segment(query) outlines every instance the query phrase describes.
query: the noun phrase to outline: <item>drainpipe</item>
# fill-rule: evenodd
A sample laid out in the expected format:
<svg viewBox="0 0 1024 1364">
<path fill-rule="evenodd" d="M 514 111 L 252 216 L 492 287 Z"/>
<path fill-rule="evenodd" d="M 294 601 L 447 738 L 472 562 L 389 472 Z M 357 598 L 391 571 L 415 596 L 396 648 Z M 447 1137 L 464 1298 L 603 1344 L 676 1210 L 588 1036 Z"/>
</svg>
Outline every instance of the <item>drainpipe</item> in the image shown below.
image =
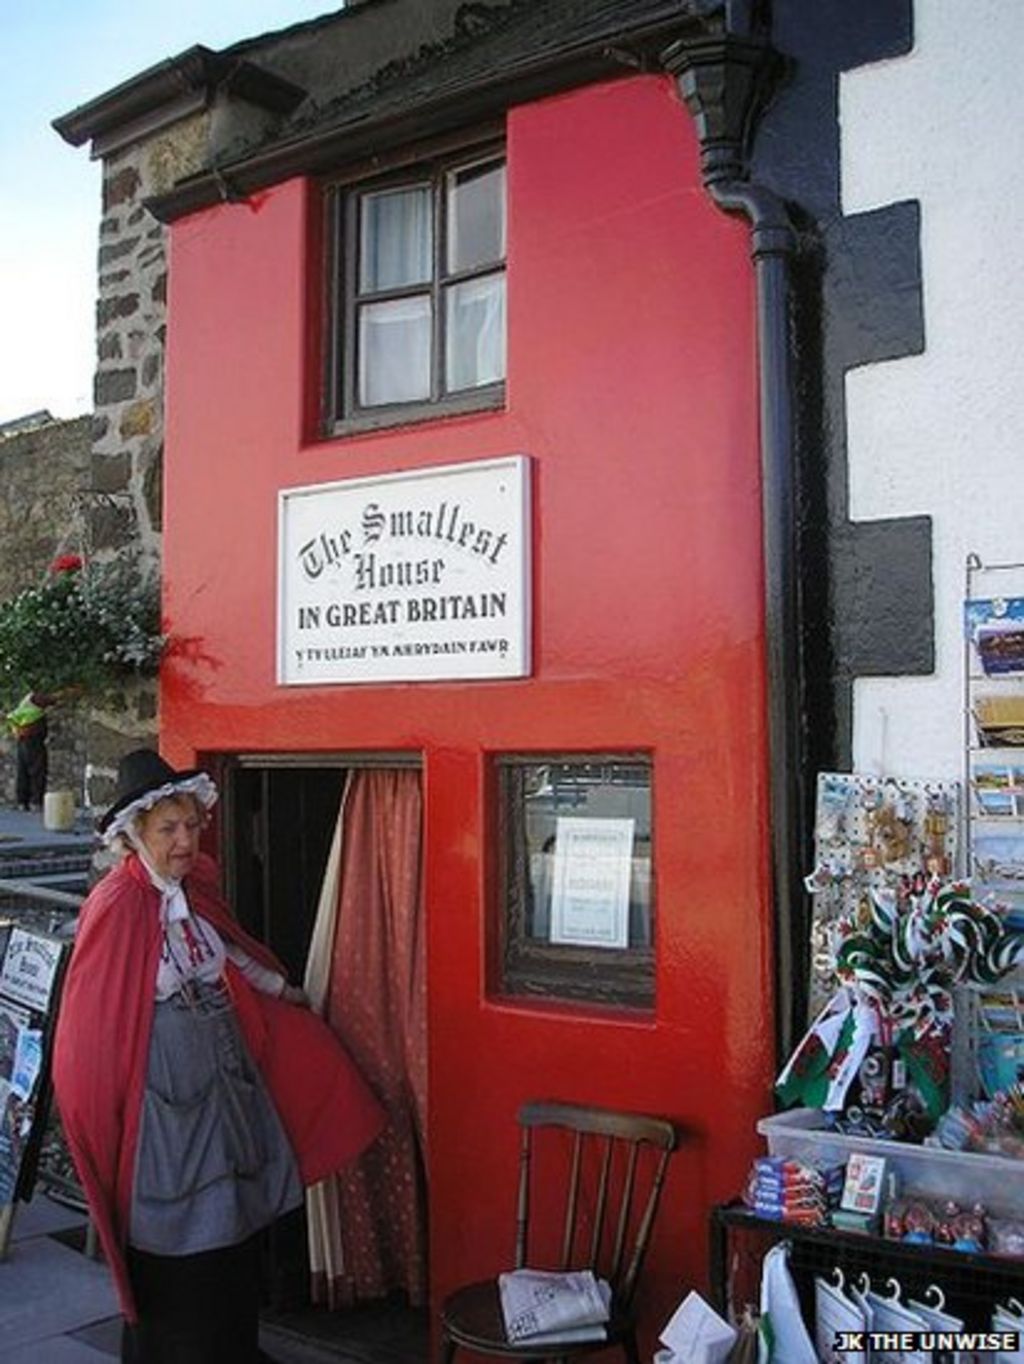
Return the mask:
<svg viewBox="0 0 1024 1364">
<path fill-rule="evenodd" d="M 781 60 L 766 43 L 725 33 L 715 37 L 678 40 L 662 53 L 662 65 L 676 78 L 681 95 L 694 118 L 701 146 L 702 178 L 710 196 L 724 212 L 743 215 L 750 224 L 756 285 L 766 650 L 771 872 L 774 913 L 776 997 L 789 1000 L 789 1009 L 776 1011 L 776 1040 L 780 1060 L 789 1055 L 805 1025 L 794 1016 L 805 998 L 804 983 L 794 978 L 801 958 L 794 935 L 804 931 L 803 888 L 806 787 L 797 536 L 793 350 L 790 332 L 790 266 L 798 243 L 786 206 L 774 192 L 748 181 L 745 154 L 753 127 L 778 76 Z"/>
</svg>

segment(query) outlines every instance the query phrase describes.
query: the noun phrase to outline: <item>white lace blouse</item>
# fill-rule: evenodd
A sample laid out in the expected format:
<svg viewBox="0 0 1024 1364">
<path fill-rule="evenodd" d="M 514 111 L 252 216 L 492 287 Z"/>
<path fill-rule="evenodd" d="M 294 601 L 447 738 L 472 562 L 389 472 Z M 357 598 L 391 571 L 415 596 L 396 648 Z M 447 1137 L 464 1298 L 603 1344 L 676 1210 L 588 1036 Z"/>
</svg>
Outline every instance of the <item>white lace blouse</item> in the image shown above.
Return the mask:
<svg viewBox="0 0 1024 1364">
<path fill-rule="evenodd" d="M 142 859 L 153 885 L 161 892 L 160 915 L 163 935 L 156 978 L 156 1000 L 170 999 L 187 982 L 212 983 L 222 975 L 226 960 L 231 960 L 253 986 L 264 993 L 276 996 L 281 994 L 287 983 L 283 975 L 258 963 L 241 946 L 225 942 L 211 923 L 191 911 L 184 889 L 180 882 L 161 877 Z"/>
</svg>

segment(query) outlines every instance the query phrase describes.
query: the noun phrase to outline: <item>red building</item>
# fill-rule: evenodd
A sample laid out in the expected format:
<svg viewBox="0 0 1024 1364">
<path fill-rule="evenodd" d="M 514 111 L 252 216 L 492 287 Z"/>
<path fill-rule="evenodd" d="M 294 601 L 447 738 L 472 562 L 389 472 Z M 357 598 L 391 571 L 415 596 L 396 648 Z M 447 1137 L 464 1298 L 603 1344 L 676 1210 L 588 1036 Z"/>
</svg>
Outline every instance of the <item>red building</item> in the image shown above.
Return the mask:
<svg viewBox="0 0 1024 1364">
<path fill-rule="evenodd" d="M 693 1132 L 676 1163 L 660 1233 L 661 1305 L 702 1270 L 706 1205 L 734 1191 L 750 1154 L 753 1122 L 766 1108 L 774 1064 L 767 880 L 762 577 L 752 280 L 745 226 L 718 213 L 701 189 L 694 127 L 668 77 L 638 77 L 579 89 L 510 110 L 506 124 L 508 365 L 501 407 L 323 438 L 309 420 L 321 386 L 320 317 L 308 281 L 323 277 L 323 190 L 301 177 L 265 191 L 257 204 L 220 205 L 186 216 L 171 227 L 164 567 L 170 628 L 201 640 L 201 658 L 166 668 L 161 697 L 161 742 L 181 762 L 239 755 L 357 755 L 361 763 L 397 753 L 418 763 L 422 779 L 429 1065 L 428 1135 L 432 1279 L 435 1295 L 508 1255 L 512 1209 L 482 1191 L 508 1185 L 515 1162 L 514 1111 L 525 1098 L 549 1096 L 672 1115 Z M 281 687 L 276 676 L 278 496 L 282 489 L 505 456 L 524 453 L 531 466 L 532 659 L 528 675 L 510 679 Z M 505 837 L 495 804 L 497 766 L 504 754 L 578 762 L 594 755 L 641 756 L 651 786 L 653 992 L 639 1009 L 516 994 L 505 987 L 496 950 L 505 906 L 495 871 Z"/>
<path fill-rule="evenodd" d="M 180 641 L 160 681 L 160 743 L 172 761 L 213 765 L 222 780 L 220 849 L 237 907 L 301 970 L 345 775 L 375 769 L 413 773 L 422 811 L 405 870 L 422 873 L 422 921 L 416 930 L 420 1017 L 376 1021 L 424 1038 L 422 1123 L 432 1304 L 462 1280 L 505 1267 L 511 1254 L 517 1107 L 528 1098 L 554 1098 L 667 1115 L 683 1129 L 649 1261 L 643 1315 L 651 1336 L 688 1285 L 706 1286 L 706 1212 L 739 1188 L 771 1097 L 778 1021 L 784 1040 L 801 999 L 792 958 L 800 856 L 801 672 L 795 583 L 789 217 L 768 189 L 750 184 L 747 148 L 777 64 L 752 7 L 634 2 L 596 6 L 508 5 L 495 17 L 429 6 L 446 38 L 402 32 L 387 6 L 369 4 L 217 54 L 196 48 L 58 121 L 62 133 L 108 157 L 107 186 L 125 185 L 124 153 L 206 111 L 208 150 L 146 201 L 168 230 L 163 557 L 167 624 Z M 578 839 L 601 844 L 601 869 L 588 884 Z M 367 973 L 397 969 L 378 941 Z"/>
</svg>

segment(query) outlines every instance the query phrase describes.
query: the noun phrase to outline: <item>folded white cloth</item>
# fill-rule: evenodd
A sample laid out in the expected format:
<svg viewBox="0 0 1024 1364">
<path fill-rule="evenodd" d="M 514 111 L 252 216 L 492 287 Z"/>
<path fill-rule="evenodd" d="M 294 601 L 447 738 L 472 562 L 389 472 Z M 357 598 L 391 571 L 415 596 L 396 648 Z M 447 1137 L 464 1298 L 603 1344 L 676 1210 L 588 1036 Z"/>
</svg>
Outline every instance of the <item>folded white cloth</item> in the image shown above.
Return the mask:
<svg viewBox="0 0 1024 1364">
<path fill-rule="evenodd" d="M 506 1333 L 510 1342 L 528 1340 L 532 1343 L 556 1343 L 574 1340 L 599 1340 L 605 1338 L 605 1327 L 610 1315 L 611 1289 L 605 1281 L 597 1279 L 591 1271 L 556 1272 L 522 1269 L 499 1275 L 499 1293 Z"/>
</svg>

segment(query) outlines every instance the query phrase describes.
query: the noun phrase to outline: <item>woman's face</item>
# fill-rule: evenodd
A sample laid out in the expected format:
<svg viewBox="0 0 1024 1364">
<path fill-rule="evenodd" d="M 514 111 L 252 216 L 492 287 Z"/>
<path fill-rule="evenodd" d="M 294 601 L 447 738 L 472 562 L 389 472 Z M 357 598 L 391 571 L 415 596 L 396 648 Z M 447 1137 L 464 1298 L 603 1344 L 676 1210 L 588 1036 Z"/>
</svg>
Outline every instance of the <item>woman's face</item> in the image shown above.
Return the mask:
<svg viewBox="0 0 1024 1364">
<path fill-rule="evenodd" d="M 199 852 L 199 840 L 204 821 L 201 809 L 191 796 L 165 798 L 139 817 L 137 827 L 139 835 L 155 871 L 162 877 L 180 880 L 192 870 Z"/>
</svg>

